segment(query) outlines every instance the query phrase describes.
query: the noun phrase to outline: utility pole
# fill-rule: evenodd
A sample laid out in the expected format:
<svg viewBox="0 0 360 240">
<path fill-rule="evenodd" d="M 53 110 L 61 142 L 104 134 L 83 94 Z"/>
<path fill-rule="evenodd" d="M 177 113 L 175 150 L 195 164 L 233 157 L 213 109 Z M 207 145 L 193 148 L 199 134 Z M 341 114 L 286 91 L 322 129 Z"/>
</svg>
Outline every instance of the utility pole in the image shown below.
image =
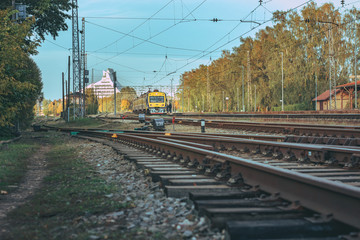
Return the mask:
<svg viewBox="0 0 360 240">
<path fill-rule="evenodd" d="M 239 105 L 239 89 L 237 86 L 237 112 L 241 111 L 240 110 Z"/>
<path fill-rule="evenodd" d="M 182 111 L 184 114 L 184 87 L 183 85 L 182 98 Z"/>
<path fill-rule="evenodd" d="M 15 0 L 12 0 L 12 9 L 15 10 L 16 9 L 15 6 Z M 15 21 L 16 19 L 16 17 L 14 13 L 12 16 L 12 21 Z"/>
<path fill-rule="evenodd" d="M 76 117 L 76 115 L 80 115 L 81 110 L 81 106 L 80 105 L 80 109 L 76 107 L 76 92 L 81 93 L 81 61 L 80 57 L 79 40 L 79 36 L 78 15 L 78 1 L 76 0 L 72 0 L 72 6 L 73 4 L 72 11 L 72 49 L 73 71 L 73 90 L 74 112 L 74 120 Z M 81 101 L 79 98 L 79 102 L 81 103 Z"/>
<path fill-rule="evenodd" d="M 65 96 L 64 86 L 65 84 L 64 83 L 65 79 L 64 81 L 65 75 L 64 77 L 64 72 L 62 72 L 62 111 L 64 119 L 65 117 L 65 98 L 64 94 Z"/>
<path fill-rule="evenodd" d="M 67 116 L 67 106 L 68 108 L 67 103 L 67 98 L 66 101 L 65 100 L 64 105 L 66 105 L 64 115 L 64 119 L 66 122 Z M 67 93 L 68 86 L 67 88 L 68 84 L 68 83 L 65 79 L 65 95 L 68 99 L 68 91 Z"/>
<path fill-rule="evenodd" d="M 256 108 L 257 107 L 256 104 L 256 90 L 257 86 L 255 84 L 255 92 L 254 96 L 255 94 L 254 103 L 255 107 L 254 106 L 254 111 L 255 113 L 257 109 Z"/>
<path fill-rule="evenodd" d="M 84 117 L 86 108 L 85 105 L 86 95 L 85 90 L 87 75 L 88 75 L 86 71 L 86 63 L 85 44 L 85 18 L 82 18 L 82 29 L 80 33 L 81 33 L 81 61 L 83 66 L 82 69 L 82 82 L 83 80 L 82 89 L 82 98 L 82 117 Z"/>
<path fill-rule="evenodd" d="M 252 97 L 251 94 L 251 82 L 250 65 L 250 51 L 247 51 L 247 73 L 248 89 L 248 110 L 251 110 L 250 107 L 252 101 L 251 98 Z"/>
<path fill-rule="evenodd" d="M 331 83 L 334 90 L 334 107 L 335 111 L 337 108 L 336 99 L 337 99 L 336 84 L 336 67 L 334 59 L 334 50 L 333 43 L 334 41 L 332 27 L 330 30 L 330 36 L 331 34 L 330 41 L 331 39 L 330 43 L 331 49 L 330 47 L 331 57 L 331 69 L 332 79 Z"/>
<path fill-rule="evenodd" d="M 316 90 L 315 94 L 316 92 L 316 99 L 315 97 L 316 101 L 315 100 L 316 104 L 315 110 L 317 111 L 318 110 L 317 107 L 317 101 L 318 91 L 317 87 L 318 89 L 317 83 L 318 85 L 317 73 L 315 73 L 315 78 Z"/>
<path fill-rule="evenodd" d="M 116 116 L 116 91 L 117 83 L 116 72 L 113 72 L 114 84 L 114 116 Z"/>
<path fill-rule="evenodd" d="M 210 88 L 209 73 L 209 66 L 207 66 L 207 109 L 210 110 Z"/>
<path fill-rule="evenodd" d="M 171 80 L 171 91 L 170 94 L 171 100 L 170 104 L 171 102 L 171 107 L 170 112 L 173 112 L 173 104 L 174 106 L 173 101 L 173 96 L 172 98 L 173 90 L 173 77 Z"/>
<path fill-rule="evenodd" d="M 282 100 L 281 98 L 282 106 L 282 111 L 284 111 L 284 84 L 283 69 L 283 52 L 281 52 L 282 64 Z"/>
<path fill-rule="evenodd" d="M 67 100 L 67 120 L 69 123 L 70 115 L 70 76 L 71 60 L 69 55 L 68 58 L 68 89 L 67 93 L 68 91 Z"/>
<path fill-rule="evenodd" d="M 355 109 L 357 109 L 358 108 L 357 103 L 358 96 L 357 95 L 357 60 L 356 55 L 357 39 L 357 26 L 356 21 L 354 21 L 355 25 L 355 31 L 354 35 L 355 33 L 354 42 L 355 40 L 354 45 L 354 71 L 355 87 Z"/>
<path fill-rule="evenodd" d="M 224 91 L 222 92 L 223 94 L 223 99 L 222 97 L 223 102 L 222 100 L 223 104 L 223 106 L 222 110 L 224 113 L 225 109 L 225 102 L 224 104 L 225 98 Z"/>
<path fill-rule="evenodd" d="M 329 100 L 329 110 L 331 110 L 332 106 L 331 108 L 332 102 L 332 85 L 331 68 L 331 52 L 330 45 L 331 47 L 330 40 L 330 25 L 327 26 L 329 26 L 328 29 L 328 40 L 329 56 L 329 93 L 330 95 Z"/>
<path fill-rule="evenodd" d="M 88 75 L 88 70 L 86 69 L 87 67 L 87 56 L 88 55 L 84 54 L 83 61 L 83 100 L 82 98 L 83 102 L 83 118 L 86 114 L 86 82 L 87 84 L 89 80 Z"/>
<path fill-rule="evenodd" d="M 240 66 L 242 67 L 242 111 L 245 112 L 245 102 L 244 98 L 245 98 L 244 81 L 244 66 Z"/>
</svg>

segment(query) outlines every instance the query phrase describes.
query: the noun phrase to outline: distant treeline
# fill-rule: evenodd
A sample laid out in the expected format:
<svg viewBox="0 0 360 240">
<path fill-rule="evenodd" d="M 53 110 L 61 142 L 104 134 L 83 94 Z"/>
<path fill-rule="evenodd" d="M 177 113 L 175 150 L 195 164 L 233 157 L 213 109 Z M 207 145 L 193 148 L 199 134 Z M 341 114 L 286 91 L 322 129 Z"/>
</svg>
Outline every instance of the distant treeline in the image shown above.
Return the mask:
<svg viewBox="0 0 360 240">
<path fill-rule="evenodd" d="M 202 65 L 181 75 L 181 85 L 178 96 L 185 111 L 241 111 L 244 99 L 245 111 L 265 110 L 281 110 L 282 88 L 282 60 L 283 62 L 284 90 L 284 98 L 285 110 L 305 110 L 314 109 L 312 99 L 323 92 L 329 88 L 329 81 L 331 77 L 332 87 L 349 82 L 349 75 L 354 75 L 355 57 L 360 44 L 359 39 L 360 26 L 358 26 L 359 11 L 354 8 L 349 10 L 344 8 L 335 9 L 333 5 L 328 3 L 318 7 L 315 2 L 311 2 L 298 12 L 294 11 L 284 12 L 278 11 L 273 14 L 274 25 L 258 31 L 254 37 L 242 38 L 240 46 L 234 47 L 232 51 L 223 51 L 222 56 L 214 61 L 208 66 Z M 242 82 L 244 78 L 244 96 Z"/>
</svg>

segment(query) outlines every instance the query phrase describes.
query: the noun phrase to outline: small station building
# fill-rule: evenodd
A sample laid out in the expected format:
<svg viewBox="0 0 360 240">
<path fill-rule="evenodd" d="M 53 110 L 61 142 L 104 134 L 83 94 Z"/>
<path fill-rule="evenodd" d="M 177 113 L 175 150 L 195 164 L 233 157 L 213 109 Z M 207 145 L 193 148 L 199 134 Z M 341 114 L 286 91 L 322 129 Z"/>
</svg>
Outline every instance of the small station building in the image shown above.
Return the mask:
<svg viewBox="0 0 360 240">
<path fill-rule="evenodd" d="M 324 92 L 317 97 L 312 100 L 313 101 L 317 103 L 316 110 L 320 111 L 327 110 L 333 110 L 337 109 L 340 110 L 350 110 L 354 108 L 355 94 L 355 82 L 351 82 L 349 83 L 337 86 L 331 93 L 331 109 L 330 106 L 330 91 L 328 90 Z M 357 84 L 358 98 L 360 98 L 359 92 L 360 86 L 360 81 L 358 81 Z"/>
</svg>

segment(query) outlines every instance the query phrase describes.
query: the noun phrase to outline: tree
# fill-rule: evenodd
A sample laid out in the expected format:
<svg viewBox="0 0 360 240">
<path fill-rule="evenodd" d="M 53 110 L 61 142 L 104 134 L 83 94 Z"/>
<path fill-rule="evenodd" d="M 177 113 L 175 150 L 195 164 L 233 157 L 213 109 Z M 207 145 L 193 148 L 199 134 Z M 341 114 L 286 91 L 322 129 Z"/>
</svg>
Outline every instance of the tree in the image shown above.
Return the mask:
<svg viewBox="0 0 360 240">
<path fill-rule="evenodd" d="M 229 111 L 235 111 L 239 96 L 245 98 L 246 111 L 253 111 L 255 105 L 261 109 L 281 109 L 282 89 L 284 90 L 284 99 L 285 109 L 292 110 L 307 110 L 313 108 L 312 100 L 316 95 L 316 83 L 318 95 L 329 88 L 331 78 L 331 87 L 347 82 L 350 74 L 354 74 L 354 60 L 355 43 L 359 44 L 360 27 L 354 27 L 360 14 L 358 10 L 354 8 L 341 14 L 332 4 L 327 3 L 318 7 L 315 2 L 311 2 L 298 12 L 294 10 L 285 12 L 279 11 L 273 13 L 274 25 L 263 29 L 256 33 L 255 37 L 242 38 L 240 46 L 234 47 L 232 52 L 224 51 L 221 57 L 215 60 L 208 66 L 201 65 L 197 68 L 182 74 L 180 79 L 181 85 L 178 95 L 185 98 L 184 105 L 185 111 L 198 111 L 203 109 L 203 100 L 207 93 L 207 81 L 210 85 L 210 106 L 204 108 L 220 112 L 224 107 L 224 97 L 229 97 L 228 103 Z M 245 96 L 237 90 L 242 88 L 241 80 L 244 69 Z M 284 73 L 284 87 L 282 88 L 282 61 Z"/>
<path fill-rule="evenodd" d="M 95 92 L 93 88 L 89 88 L 91 89 L 86 89 L 86 114 L 97 114 L 99 105 L 97 95 L 96 97 Z"/>
<path fill-rule="evenodd" d="M 33 116 L 32 109 L 41 92 L 42 85 L 40 71 L 29 56 L 38 45 L 38 41 L 29 42 L 24 39 L 31 37 L 30 27 L 34 22 L 30 19 L 19 24 L 12 23 L 10 20 L 11 12 L 6 10 L 0 11 L 0 41 L 1 45 L 0 50 L 0 127 L 2 132 L 15 126 L 24 126 L 28 125 L 30 120 Z"/>
<path fill-rule="evenodd" d="M 55 39 L 58 35 L 58 31 L 67 31 L 68 27 L 65 21 L 71 17 L 67 12 L 71 10 L 72 6 L 71 0 L 22 0 L 21 3 L 27 5 L 27 13 L 35 18 L 35 20 L 32 25 L 31 29 L 35 33 L 43 40 L 45 39 L 45 35 L 49 34 Z M 2 0 L 0 3 L 0 9 L 4 10 L 12 7 L 12 0 Z"/>
</svg>

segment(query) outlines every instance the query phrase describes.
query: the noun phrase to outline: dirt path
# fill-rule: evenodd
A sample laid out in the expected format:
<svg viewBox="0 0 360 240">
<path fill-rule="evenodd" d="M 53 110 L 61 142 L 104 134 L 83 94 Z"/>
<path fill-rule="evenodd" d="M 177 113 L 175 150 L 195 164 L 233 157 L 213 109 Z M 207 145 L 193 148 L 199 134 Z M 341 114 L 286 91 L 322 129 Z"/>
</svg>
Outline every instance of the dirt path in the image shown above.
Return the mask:
<svg viewBox="0 0 360 240">
<path fill-rule="evenodd" d="M 42 145 L 40 149 L 32 156 L 27 160 L 29 161 L 28 170 L 24 177 L 24 181 L 20 184 L 17 190 L 7 195 L 3 195 L 0 200 L 0 238 L 1 240 L 1 235 L 7 231 L 7 222 L 6 217 L 9 212 L 26 202 L 28 198 L 32 196 L 37 189 L 40 188 L 43 178 L 49 173 L 46 169 L 46 159 L 45 155 L 50 149 L 50 147 L 46 145 Z"/>
</svg>

